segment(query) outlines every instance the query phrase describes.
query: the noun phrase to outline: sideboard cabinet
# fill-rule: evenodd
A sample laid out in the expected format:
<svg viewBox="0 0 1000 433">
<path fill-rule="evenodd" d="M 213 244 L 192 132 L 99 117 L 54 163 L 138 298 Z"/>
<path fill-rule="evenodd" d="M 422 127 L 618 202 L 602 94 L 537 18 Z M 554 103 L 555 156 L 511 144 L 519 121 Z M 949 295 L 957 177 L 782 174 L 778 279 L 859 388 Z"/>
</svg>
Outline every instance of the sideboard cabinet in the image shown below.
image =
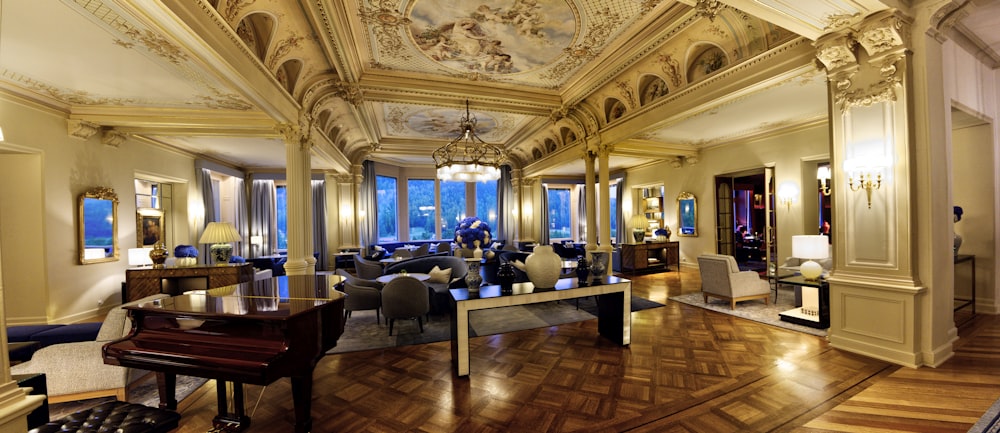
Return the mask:
<svg viewBox="0 0 1000 433">
<path fill-rule="evenodd" d="M 126 269 L 126 279 L 122 294 L 123 302 L 130 302 L 148 296 L 160 293 L 166 293 L 172 295 L 177 295 L 190 290 L 205 290 L 253 281 L 255 273 L 253 267 L 250 263 L 215 266 L 211 265 L 184 267 L 144 268 Z"/>
<path fill-rule="evenodd" d="M 669 271 L 672 264 L 679 272 L 679 242 L 675 241 L 673 242 L 667 241 L 665 242 L 648 242 L 637 244 L 624 244 L 620 245 L 621 265 L 622 272 L 630 271 L 634 273 L 640 271 Z"/>
</svg>

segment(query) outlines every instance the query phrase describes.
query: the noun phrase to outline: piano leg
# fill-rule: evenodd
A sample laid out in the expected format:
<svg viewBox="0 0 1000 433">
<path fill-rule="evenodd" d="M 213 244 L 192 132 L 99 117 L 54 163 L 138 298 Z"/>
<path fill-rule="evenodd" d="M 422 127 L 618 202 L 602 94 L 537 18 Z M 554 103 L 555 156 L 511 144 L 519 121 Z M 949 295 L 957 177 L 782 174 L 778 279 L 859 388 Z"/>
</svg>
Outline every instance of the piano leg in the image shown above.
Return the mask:
<svg viewBox="0 0 1000 433">
<path fill-rule="evenodd" d="M 173 410 L 177 410 L 176 389 L 176 375 L 171 373 L 156 372 L 157 386 L 159 398 L 160 399 L 159 408 L 164 409 Z"/>
<path fill-rule="evenodd" d="M 239 432 L 248 429 L 250 425 L 250 418 L 246 416 L 245 409 L 243 389 L 243 384 L 236 382 L 229 382 L 217 379 L 217 396 L 218 414 L 213 420 L 213 428 L 219 431 L 232 432 Z M 233 396 L 233 411 L 229 412 L 228 401 L 228 390 L 231 385 Z"/>
<path fill-rule="evenodd" d="M 295 422 L 294 433 L 307 433 L 311 431 L 311 406 L 312 370 L 310 369 L 309 374 L 305 376 L 292 376 L 291 379 L 295 417 Z"/>
</svg>

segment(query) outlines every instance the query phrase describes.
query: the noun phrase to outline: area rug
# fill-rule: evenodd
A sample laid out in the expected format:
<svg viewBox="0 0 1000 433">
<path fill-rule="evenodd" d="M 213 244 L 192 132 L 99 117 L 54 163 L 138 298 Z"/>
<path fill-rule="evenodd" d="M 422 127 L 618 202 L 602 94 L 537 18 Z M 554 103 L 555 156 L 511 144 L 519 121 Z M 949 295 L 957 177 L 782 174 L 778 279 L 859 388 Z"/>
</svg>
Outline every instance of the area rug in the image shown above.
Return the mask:
<svg viewBox="0 0 1000 433">
<path fill-rule="evenodd" d="M 153 407 L 159 406 L 159 399 L 156 381 L 154 374 L 142 379 L 131 387 L 127 398 L 128 402 Z M 114 400 L 113 396 L 97 398 L 68 402 L 49 404 L 49 420 L 59 419 L 74 412 L 92 407 L 102 402 Z M 179 403 L 181 401 L 207 382 L 208 379 L 197 377 L 178 375 L 176 381 L 176 396 Z"/>
<path fill-rule="evenodd" d="M 826 329 L 818 329 L 786 322 L 780 320 L 779 313 L 794 308 L 794 291 L 790 288 L 783 287 L 778 289 L 778 297 L 777 302 L 773 302 L 769 305 L 765 305 L 763 300 L 746 301 L 737 303 L 736 310 L 731 309 L 728 301 L 713 298 L 709 298 L 708 304 L 704 303 L 703 295 L 699 292 L 672 297 L 668 299 L 675 301 L 750 320 L 818 336 L 827 336 Z"/>
<path fill-rule="evenodd" d="M 996 400 L 992 405 L 984 414 L 973 426 L 969 431 L 969 433 L 996 433 L 1000 432 L 1000 400 Z"/>
<path fill-rule="evenodd" d="M 448 315 L 435 315 L 430 317 L 430 321 L 424 321 L 422 334 L 416 320 L 397 320 L 394 325 L 393 336 L 388 335 L 388 324 L 377 322 L 374 310 L 354 311 L 346 321 L 344 333 L 338 340 L 337 346 L 326 353 L 333 354 L 436 342 L 450 340 L 450 320 Z M 597 319 L 597 307 L 593 296 L 576 300 L 568 300 L 473 311 L 470 315 L 471 336 L 480 336 L 553 326 L 593 319 Z M 659 303 L 632 296 L 632 312 L 664 306 Z"/>
</svg>

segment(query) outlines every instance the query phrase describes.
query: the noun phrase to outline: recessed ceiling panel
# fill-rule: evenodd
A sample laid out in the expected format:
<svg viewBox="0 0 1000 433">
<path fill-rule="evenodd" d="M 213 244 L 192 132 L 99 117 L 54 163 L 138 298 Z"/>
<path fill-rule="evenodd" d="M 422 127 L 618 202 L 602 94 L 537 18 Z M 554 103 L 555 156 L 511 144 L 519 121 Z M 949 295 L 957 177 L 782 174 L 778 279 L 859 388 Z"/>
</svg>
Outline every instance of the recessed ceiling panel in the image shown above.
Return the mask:
<svg viewBox="0 0 1000 433">
<path fill-rule="evenodd" d="M 461 134 L 460 120 L 468 115 L 464 109 L 445 108 L 406 104 L 387 103 L 382 105 L 387 129 L 387 137 L 449 139 Z M 488 112 L 470 108 L 469 115 L 476 120 L 476 132 L 485 142 L 506 143 L 516 131 L 530 117 L 522 115 Z"/>
</svg>

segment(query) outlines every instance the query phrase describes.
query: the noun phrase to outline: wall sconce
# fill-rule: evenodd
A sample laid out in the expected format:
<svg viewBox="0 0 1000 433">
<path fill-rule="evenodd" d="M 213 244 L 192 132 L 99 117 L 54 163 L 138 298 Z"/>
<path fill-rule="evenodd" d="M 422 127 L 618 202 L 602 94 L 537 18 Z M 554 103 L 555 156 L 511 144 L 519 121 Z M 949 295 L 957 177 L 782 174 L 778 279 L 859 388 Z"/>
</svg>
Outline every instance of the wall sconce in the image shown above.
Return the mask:
<svg viewBox="0 0 1000 433">
<path fill-rule="evenodd" d="M 890 166 L 890 161 L 883 157 L 868 157 L 863 159 L 859 158 L 853 158 L 844 161 L 844 169 L 848 177 L 848 186 L 853 191 L 859 191 L 863 190 L 866 192 L 868 207 L 870 210 L 872 201 L 872 191 L 880 189 L 882 181 L 882 174 L 885 169 Z"/>
<path fill-rule="evenodd" d="M 831 168 L 827 165 L 822 165 L 817 168 L 817 179 L 820 183 L 819 191 L 825 196 L 829 196 L 831 193 L 830 185 L 829 182 L 831 178 Z"/>
<path fill-rule="evenodd" d="M 799 189 L 795 182 L 787 181 L 780 184 L 780 185 L 777 191 L 777 195 L 779 203 L 784 204 L 789 211 L 791 206 L 796 201 L 799 194 Z"/>
<path fill-rule="evenodd" d="M 250 242 L 252 246 L 257 247 L 261 247 L 263 243 L 263 236 L 259 235 L 253 235 L 251 236 L 250 237 Z"/>
</svg>

